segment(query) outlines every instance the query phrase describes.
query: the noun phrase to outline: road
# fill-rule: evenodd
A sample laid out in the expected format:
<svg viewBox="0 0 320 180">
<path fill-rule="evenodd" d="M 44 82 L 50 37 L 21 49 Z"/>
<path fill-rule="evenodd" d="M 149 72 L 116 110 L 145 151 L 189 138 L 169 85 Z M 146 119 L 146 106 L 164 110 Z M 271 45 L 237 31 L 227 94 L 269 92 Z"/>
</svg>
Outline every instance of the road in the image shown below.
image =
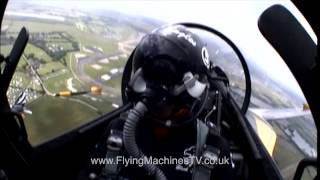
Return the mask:
<svg viewBox="0 0 320 180">
<path fill-rule="evenodd" d="M 90 64 L 94 64 L 98 62 L 99 60 L 103 59 L 118 58 L 122 56 L 128 57 L 128 56 L 131 52 L 134 47 L 134 45 L 138 43 L 142 37 L 144 35 L 140 32 L 136 38 L 136 36 L 132 36 L 127 40 L 118 43 L 118 51 L 111 53 L 107 54 L 101 53 L 102 52 L 94 49 L 90 50 L 93 51 L 93 55 L 77 58 L 76 56 L 76 60 L 75 64 L 76 64 L 74 73 L 72 72 L 75 77 L 79 80 L 85 82 L 86 84 L 97 85 L 102 87 L 104 96 L 105 95 L 113 96 L 116 95 L 121 95 L 119 91 L 119 90 L 116 89 L 112 87 L 105 85 L 104 81 L 100 79 L 95 79 L 91 77 L 86 73 L 85 72 L 85 65 Z M 111 78 L 116 76 L 118 75 L 112 75 L 111 73 Z M 73 71 L 72 67 L 70 71 Z"/>
<path fill-rule="evenodd" d="M 82 58 L 76 58 L 76 65 L 75 72 L 81 81 L 85 82 L 86 84 L 97 85 L 101 87 L 102 87 L 104 93 L 109 94 L 117 94 L 119 93 L 118 90 L 106 85 L 105 84 L 101 79 L 95 79 L 91 77 L 86 73 L 84 69 L 86 64 L 93 64 L 97 62 L 98 60 L 106 58 L 109 58 L 113 56 L 118 56 L 119 54 L 120 53 L 116 53 L 108 55 L 100 54 L 96 54 L 93 56 L 89 56 Z"/>
</svg>

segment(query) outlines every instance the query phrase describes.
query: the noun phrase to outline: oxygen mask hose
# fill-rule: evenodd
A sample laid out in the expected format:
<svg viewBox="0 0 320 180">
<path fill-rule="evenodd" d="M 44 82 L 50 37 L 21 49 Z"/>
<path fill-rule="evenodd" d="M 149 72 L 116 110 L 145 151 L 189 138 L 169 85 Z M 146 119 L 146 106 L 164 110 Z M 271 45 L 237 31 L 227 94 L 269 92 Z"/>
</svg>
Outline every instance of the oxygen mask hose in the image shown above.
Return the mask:
<svg viewBox="0 0 320 180">
<path fill-rule="evenodd" d="M 125 122 L 124 127 L 123 133 L 124 145 L 125 149 L 126 149 L 130 156 L 140 159 L 141 158 L 145 160 L 147 158 L 139 148 L 136 141 L 136 134 L 135 134 L 138 122 L 143 118 L 145 114 L 148 110 L 144 102 L 138 102 L 133 109 L 131 109 Z M 165 180 L 167 179 L 163 172 L 162 172 L 160 168 L 153 164 L 145 163 L 144 163 L 143 167 L 145 168 L 149 175 L 154 176 L 158 180 Z"/>
</svg>

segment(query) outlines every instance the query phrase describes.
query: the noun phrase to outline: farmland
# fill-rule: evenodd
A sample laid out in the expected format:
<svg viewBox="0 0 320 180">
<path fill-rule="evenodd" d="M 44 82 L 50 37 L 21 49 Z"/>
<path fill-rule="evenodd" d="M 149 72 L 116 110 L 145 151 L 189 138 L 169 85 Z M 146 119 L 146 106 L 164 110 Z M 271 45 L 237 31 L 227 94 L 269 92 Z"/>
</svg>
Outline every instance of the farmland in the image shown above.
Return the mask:
<svg viewBox="0 0 320 180">
<path fill-rule="evenodd" d="M 33 17 L 25 16 L 18 16 L 6 15 L 2 25 L 8 27 L 1 33 L 1 54 L 8 56 L 19 31 L 23 26 L 27 28 L 30 34 L 28 43 L 23 56 L 20 60 L 8 93 L 11 105 L 22 92 L 27 92 L 27 107 L 32 111 L 32 115 L 26 115 L 26 125 L 31 143 L 36 145 L 86 123 L 103 114 L 112 110 L 121 105 L 121 98 L 120 87 L 123 69 L 128 56 L 145 32 L 141 32 L 139 28 L 136 29 L 131 25 L 127 23 L 120 23 L 107 16 L 98 16 L 91 14 L 84 16 L 74 17 L 62 16 L 56 19 L 62 19 L 65 21 L 57 21 L 53 19 L 38 19 Z M 102 88 L 102 95 L 86 94 L 67 98 L 50 96 L 58 92 L 68 90 L 74 92 L 85 91 L 90 89 L 94 84 Z M 156 26 L 149 26 L 151 31 Z"/>
</svg>

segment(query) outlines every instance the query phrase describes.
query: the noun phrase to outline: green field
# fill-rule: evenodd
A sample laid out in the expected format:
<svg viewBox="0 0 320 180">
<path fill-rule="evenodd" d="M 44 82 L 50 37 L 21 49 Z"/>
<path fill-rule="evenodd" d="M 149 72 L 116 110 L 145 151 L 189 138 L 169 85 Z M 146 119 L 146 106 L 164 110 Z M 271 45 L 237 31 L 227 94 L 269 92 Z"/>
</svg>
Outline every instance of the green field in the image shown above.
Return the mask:
<svg viewBox="0 0 320 180">
<path fill-rule="evenodd" d="M 55 61 L 57 62 L 52 61 L 54 62 L 50 62 L 43 64 L 41 64 L 38 70 L 37 70 L 40 75 L 43 75 L 52 73 L 63 70 L 67 70 L 63 64 L 60 63 L 62 62 L 59 62 Z"/>
<path fill-rule="evenodd" d="M 9 26 L 8 32 L 17 32 L 24 26 L 31 32 L 46 32 L 61 31 L 66 32 L 71 35 L 75 39 L 82 45 L 87 46 L 93 45 L 101 47 L 104 51 L 105 52 L 113 52 L 115 51 L 117 47 L 116 43 L 111 39 L 102 38 L 101 35 L 83 31 L 81 31 L 73 24 L 60 23 L 54 24 L 42 22 L 37 22 L 33 20 L 24 21 L 20 20 L 6 20 L 6 18 L 5 17 L 3 23 L 4 25 L 8 24 Z"/>
<path fill-rule="evenodd" d="M 66 57 L 65 55 L 66 65 L 69 71 L 72 75 L 73 77 L 73 81 L 72 81 L 74 84 L 75 88 L 79 91 L 83 91 L 88 89 L 89 87 L 89 85 L 87 85 L 82 81 L 79 79 L 75 73 L 76 60 L 73 53 L 67 53 Z"/>
<path fill-rule="evenodd" d="M 83 47 L 93 47 L 102 48 L 104 54 L 107 55 L 119 52 L 118 47 L 118 42 L 124 41 L 137 35 L 137 31 L 128 25 L 115 22 L 102 22 L 99 18 L 95 18 L 90 22 L 79 19 L 67 18 L 65 23 L 32 19 L 17 19 L 6 16 L 4 18 L 3 25 L 8 25 L 8 36 L 15 37 L 23 26 L 27 28 L 32 36 L 32 41 L 27 44 L 24 54 L 31 62 L 43 81 L 46 88 L 52 93 L 57 93 L 60 91 L 68 90 L 67 85 L 67 80 L 72 81 L 72 87 L 79 91 L 88 90 L 91 84 L 87 84 L 76 71 L 76 63 L 75 54 L 79 52 L 88 56 L 93 56 L 95 52 L 85 52 Z M 111 105 L 112 103 L 121 104 L 121 96 L 109 97 L 109 95 L 103 95 L 95 96 L 91 94 L 81 96 L 77 96 L 66 98 L 53 97 L 44 95 L 27 103 L 27 107 L 34 113 L 31 115 L 27 115 L 25 120 L 30 142 L 34 145 L 41 143 L 64 133 L 114 109 Z M 30 87 L 43 92 L 40 86 L 26 61 L 22 58 L 18 64 L 18 68 L 13 81 L 17 86 L 26 87 L 31 80 Z M 90 77 L 94 79 L 100 79 L 103 74 L 110 74 L 110 70 L 114 68 L 120 68 L 124 66 L 126 58 L 121 58 L 115 61 L 110 60 L 110 64 L 106 64 L 95 62 L 103 68 L 98 70 L 91 67 L 92 64 L 86 64 L 84 68 L 85 73 Z M 73 49 L 72 42 L 76 41 L 80 48 L 78 52 L 68 52 L 65 56 L 60 59 L 55 60 L 45 50 L 38 47 L 37 37 L 45 43 L 45 47 L 63 47 L 64 50 Z M 121 74 L 118 74 L 108 81 L 104 82 L 106 87 L 113 87 L 120 91 Z M 9 53 L 11 46 L 0 46 L 1 53 L 5 55 Z M 76 22 L 82 22 L 79 25 L 84 27 L 83 31 L 76 26 Z M 17 97 L 17 91 L 12 91 L 12 97 Z M 46 33 L 44 37 L 41 34 Z"/>
<path fill-rule="evenodd" d="M 35 57 L 40 58 L 44 60 L 44 62 L 48 62 L 52 61 L 52 58 L 45 52 L 41 49 L 29 43 L 28 43 L 24 51 L 24 54 L 28 55 L 30 54 L 34 54 Z"/>
<path fill-rule="evenodd" d="M 1 45 L 0 48 L 0 54 L 1 54 L 6 57 L 7 56 L 8 56 L 11 50 L 12 46 L 10 45 Z"/>
<path fill-rule="evenodd" d="M 35 145 L 62 134 L 83 124 L 90 121 L 94 118 L 99 114 L 93 109 L 86 105 L 70 99 L 66 99 L 58 98 L 47 96 L 42 96 L 42 97 L 31 103 L 27 106 L 33 111 L 33 115 L 27 115 L 25 121 L 29 136 L 28 136 L 31 143 Z M 108 111 L 112 109 L 109 104 L 105 104 L 104 108 Z"/>
<path fill-rule="evenodd" d="M 42 50 L 29 43 L 28 43 L 24 51 L 24 55 L 28 55 L 33 54 L 34 56 L 35 57 L 42 60 L 44 62 L 51 62 L 52 58 L 48 55 Z M 12 46 L 11 45 L 8 45 L 4 46 L 0 46 L 1 55 L 2 53 L 4 56 L 8 56 L 10 51 L 11 51 Z M 24 69 L 27 65 L 26 61 L 22 58 L 19 61 L 17 68 L 17 71 L 24 72 L 25 72 L 25 69 Z"/>
<path fill-rule="evenodd" d="M 63 73 L 56 76 L 54 76 L 44 81 L 44 84 L 50 92 L 57 93 L 57 92 L 67 90 L 66 84 L 66 80 L 69 78 L 73 77 L 71 73 L 67 71 Z"/>
<path fill-rule="evenodd" d="M 107 82 L 106 84 L 111 87 L 112 87 L 120 92 L 121 90 L 121 83 L 120 83 L 122 79 L 122 74 L 118 76 L 114 78 L 113 78 L 108 81 Z"/>
</svg>

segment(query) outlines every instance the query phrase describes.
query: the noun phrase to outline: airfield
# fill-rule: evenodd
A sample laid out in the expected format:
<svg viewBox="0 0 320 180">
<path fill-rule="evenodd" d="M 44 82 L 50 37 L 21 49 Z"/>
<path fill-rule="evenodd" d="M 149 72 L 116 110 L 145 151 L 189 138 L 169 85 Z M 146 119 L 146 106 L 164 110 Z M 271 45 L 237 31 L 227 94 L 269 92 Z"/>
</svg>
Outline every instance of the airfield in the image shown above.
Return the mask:
<svg viewBox="0 0 320 180">
<path fill-rule="evenodd" d="M 127 59 L 133 49 L 145 33 L 155 28 L 151 25 L 142 30 L 139 26 L 144 24 L 131 24 L 129 20 L 126 22 L 119 22 L 113 17 L 104 16 L 100 17 L 83 13 L 70 16 L 61 15 L 49 16 L 41 16 L 37 15 L 35 7 L 34 12 L 22 13 L 7 13 L 4 19 L 3 24 L 1 44 L 1 53 L 8 55 L 14 41 L 21 27 L 25 26 L 29 31 L 30 35 L 29 42 L 19 63 L 8 93 L 11 104 L 13 103 L 20 93 L 26 90 L 27 94 L 27 107 L 32 111 L 32 115 L 26 115 L 25 123 L 28 129 L 30 141 L 34 144 L 39 144 L 57 136 L 94 119 L 103 114 L 121 106 L 121 94 L 120 87 L 123 69 Z M 66 98 L 62 97 L 52 97 L 50 95 L 67 90 L 74 92 L 84 91 L 89 89 L 93 85 L 101 87 L 102 91 L 101 95 L 96 95 L 88 94 Z M 59 10 L 51 10 L 49 11 L 57 14 Z"/>
</svg>

